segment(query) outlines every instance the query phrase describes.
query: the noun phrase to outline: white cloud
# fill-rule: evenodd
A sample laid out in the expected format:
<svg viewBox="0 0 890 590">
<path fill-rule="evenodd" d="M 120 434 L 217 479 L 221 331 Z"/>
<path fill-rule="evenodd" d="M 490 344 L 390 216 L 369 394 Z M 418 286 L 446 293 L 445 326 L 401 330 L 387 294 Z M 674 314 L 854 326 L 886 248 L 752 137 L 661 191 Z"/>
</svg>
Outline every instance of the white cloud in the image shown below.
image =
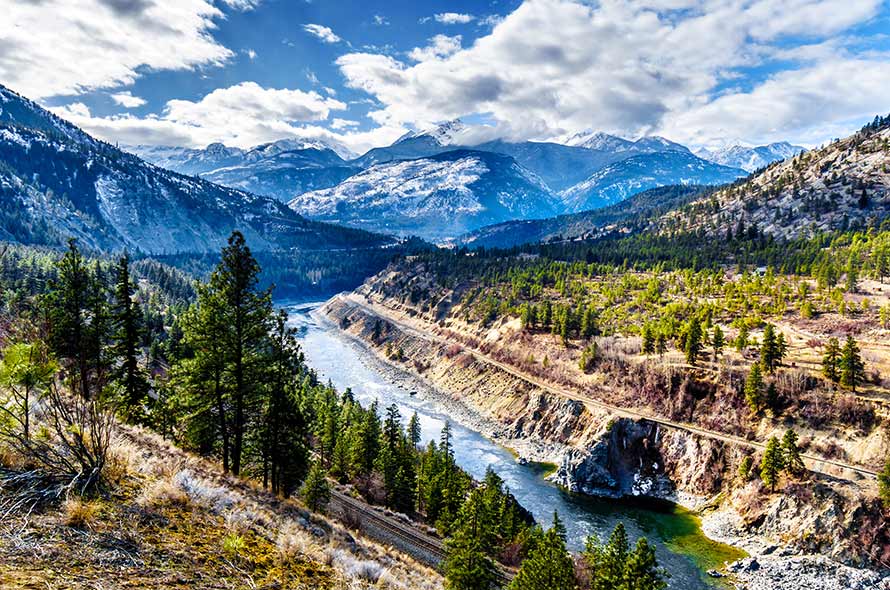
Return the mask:
<svg viewBox="0 0 890 590">
<path fill-rule="evenodd" d="M 435 14 L 433 18 L 438 22 L 442 24 L 452 25 L 453 24 L 466 24 L 474 20 L 475 16 L 469 14 L 463 13 L 446 12 Z"/>
<path fill-rule="evenodd" d="M 334 118 L 330 125 L 331 129 L 338 130 L 349 128 L 357 127 L 360 125 L 359 122 L 352 120 L 347 120 L 339 118 Z"/>
<path fill-rule="evenodd" d="M 126 144 L 166 144 L 190 146 L 202 146 L 218 141 L 234 146 L 247 147 L 282 138 L 300 136 L 300 128 L 306 124 L 326 121 L 332 111 L 344 110 L 347 105 L 335 99 L 321 96 L 317 93 L 298 90 L 264 88 L 253 82 L 246 82 L 233 86 L 215 90 L 197 101 L 169 100 L 161 114 L 138 118 L 128 114 L 109 117 L 94 117 L 83 104 L 78 103 L 54 109 L 56 113 L 101 138 Z"/>
<path fill-rule="evenodd" d="M 174 2 L 159 0 L 42 0 L 38 2 L 20 1 L 2 2 L 3 17 L 0 21 L 0 78 L 7 85 L 31 98 L 39 99 L 55 95 L 77 94 L 83 91 L 131 84 L 145 70 L 182 70 L 223 64 L 233 56 L 232 52 L 214 39 L 212 33 L 224 13 L 210 0 L 178 0 Z M 228 0 L 224 3 L 228 8 L 249 9 L 257 3 L 246 0 Z"/>
<path fill-rule="evenodd" d="M 381 15 L 374 15 L 373 17 L 373 21 L 375 25 L 381 26 L 385 26 L 390 24 L 388 19 L 385 16 Z"/>
<path fill-rule="evenodd" d="M 251 61 L 255 60 L 257 56 L 257 52 L 256 51 L 252 49 L 248 49 L 246 53 L 248 57 Z"/>
<path fill-rule="evenodd" d="M 735 137 L 767 134 L 766 123 L 751 126 L 743 108 L 748 100 L 768 107 L 770 100 L 783 100 L 796 106 L 795 112 L 780 106 L 764 117 L 773 133 L 794 133 L 834 114 L 830 111 L 819 112 L 819 105 L 831 105 L 841 118 L 873 115 L 890 82 L 886 74 L 887 56 L 872 56 L 858 65 L 863 69 L 844 83 L 817 79 L 807 71 L 851 73 L 852 64 L 823 44 L 876 14 L 882 0 L 602 0 L 594 4 L 579 0 L 527 0 L 467 48 L 457 48 L 446 36 L 410 53 L 414 65 L 380 53 L 353 52 L 336 60 L 350 87 L 367 92 L 383 106 L 368 115 L 379 124 L 421 127 L 440 121 L 474 114 L 483 115 L 495 124 L 495 132 L 508 139 L 547 139 L 590 128 L 632 135 L 660 132 L 674 138 L 705 141 L 718 121 L 720 132 Z M 767 62 L 780 72 L 743 93 L 731 89 L 734 79 Z M 788 48 L 803 39 L 813 47 L 791 54 Z M 818 93 L 811 87 L 822 83 L 826 86 Z"/>
<path fill-rule="evenodd" d="M 332 44 L 340 42 L 341 38 L 333 32 L 332 28 L 317 24 L 306 24 L 302 27 L 306 32 L 310 33 L 324 42 Z"/>
<path fill-rule="evenodd" d="M 420 62 L 435 59 L 443 58 L 453 54 L 460 50 L 462 38 L 460 35 L 452 36 L 440 35 L 433 36 L 428 46 L 421 48 L 415 48 L 408 54 L 412 60 Z"/>
<path fill-rule="evenodd" d="M 132 95 L 130 91 L 121 92 L 109 95 L 115 103 L 126 108 L 137 108 L 146 104 L 146 101 L 140 97 Z"/>
</svg>

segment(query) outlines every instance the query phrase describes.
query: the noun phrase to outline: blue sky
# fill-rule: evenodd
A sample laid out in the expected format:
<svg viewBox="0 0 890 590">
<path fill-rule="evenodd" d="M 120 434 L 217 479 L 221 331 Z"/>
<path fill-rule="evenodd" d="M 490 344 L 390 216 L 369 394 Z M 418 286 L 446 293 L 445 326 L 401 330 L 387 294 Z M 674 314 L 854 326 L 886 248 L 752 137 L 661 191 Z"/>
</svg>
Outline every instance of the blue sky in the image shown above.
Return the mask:
<svg viewBox="0 0 890 590">
<path fill-rule="evenodd" d="M 695 146 L 787 140 L 811 146 L 845 134 L 890 107 L 885 94 L 890 85 L 890 9 L 881 0 L 508 0 L 444 2 L 287 0 L 0 0 L 5 19 L 0 24 L 0 82 L 46 105 L 99 137 L 118 142 L 202 146 L 214 140 L 244 147 L 284 137 L 327 138 L 358 152 L 393 141 L 407 130 L 458 117 L 473 125 L 465 140 L 469 143 L 498 137 L 510 140 L 555 140 L 589 128 L 631 137 L 655 133 Z"/>
</svg>

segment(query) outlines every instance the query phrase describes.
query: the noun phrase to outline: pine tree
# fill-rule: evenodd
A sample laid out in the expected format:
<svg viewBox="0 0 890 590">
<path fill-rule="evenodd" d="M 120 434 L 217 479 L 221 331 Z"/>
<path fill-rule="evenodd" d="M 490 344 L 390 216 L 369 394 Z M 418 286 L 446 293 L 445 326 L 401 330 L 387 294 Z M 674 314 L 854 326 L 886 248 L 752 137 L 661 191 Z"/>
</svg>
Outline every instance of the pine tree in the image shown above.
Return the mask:
<svg viewBox="0 0 890 590">
<path fill-rule="evenodd" d="M 743 482 L 747 482 L 750 476 L 751 470 L 753 466 L 753 460 L 750 455 L 746 455 L 741 461 L 738 469 L 738 473 L 739 477 Z"/>
<path fill-rule="evenodd" d="M 462 508 L 459 517 L 459 523 L 453 535 L 446 543 L 446 557 L 442 567 L 445 578 L 445 587 L 449 590 L 488 590 L 497 580 L 497 567 L 489 553 L 493 546 L 487 542 L 483 529 L 490 524 L 490 515 L 484 509 L 483 499 L 481 490 L 474 490 Z"/>
<path fill-rule="evenodd" d="M 736 349 L 739 353 L 743 353 L 748 346 L 749 342 L 749 330 L 746 324 L 743 323 L 739 329 L 737 337 L 735 341 L 735 345 Z"/>
<path fill-rule="evenodd" d="M 118 261 L 112 313 L 112 323 L 114 330 L 112 337 L 114 357 L 118 360 L 118 366 L 114 376 L 121 389 L 122 415 L 129 421 L 145 424 L 148 417 L 147 407 L 149 387 L 147 376 L 140 366 L 138 359 L 143 332 L 141 321 L 142 317 L 133 301 L 135 290 L 130 275 L 128 254 L 124 254 Z"/>
<path fill-rule="evenodd" d="M 715 325 L 713 332 L 712 343 L 714 354 L 714 360 L 717 361 L 722 352 L 725 345 L 725 337 L 723 332 L 719 325 Z"/>
<path fill-rule="evenodd" d="M 692 317 L 689 321 L 686 326 L 684 337 L 684 344 L 683 348 L 686 358 L 688 364 L 695 366 L 702 349 L 702 338 L 703 334 L 700 320 L 696 317 Z"/>
<path fill-rule="evenodd" d="M 326 477 L 326 472 L 319 462 L 314 462 L 309 470 L 307 477 L 301 489 L 301 496 L 304 502 L 309 509 L 315 512 L 323 512 L 331 498 L 331 490 Z"/>
<path fill-rule="evenodd" d="M 295 388 L 302 368 L 300 353 L 295 329 L 287 327 L 287 313 L 282 309 L 275 319 L 275 326 L 270 335 L 269 350 L 264 370 L 264 381 L 267 386 L 265 419 L 261 430 L 262 446 L 264 450 L 263 464 L 264 484 L 268 484 L 273 493 L 288 496 L 293 492 L 305 474 L 308 460 L 308 450 L 305 419 L 300 409 Z"/>
<path fill-rule="evenodd" d="M 778 482 L 779 474 L 783 467 L 783 459 L 781 446 L 779 441 L 774 435 L 768 442 L 761 461 L 760 472 L 761 479 L 765 485 L 769 486 L 771 491 L 775 492 L 775 487 Z"/>
<path fill-rule="evenodd" d="M 864 380 L 865 372 L 864 364 L 861 358 L 859 348 L 852 336 L 848 336 L 841 352 L 841 357 L 839 362 L 840 370 L 840 382 L 843 386 L 851 388 L 852 391 L 856 392 L 856 386 Z"/>
<path fill-rule="evenodd" d="M 647 355 L 652 355 L 655 351 L 655 336 L 654 331 L 651 325 L 645 324 L 643 328 L 642 337 L 642 354 Z"/>
<path fill-rule="evenodd" d="M 838 339 L 833 337 L 829 339 L 825 349 L 822 362 L 822 372 L 825 377 L 834 383 L 840 382 L 840 372 L 839 368 L 841 351 Z"/>
<path fill-rule="evenodd" d="M 408 426 L 408 438 L 413 448 L 417 448 L 421 440 L 422 434 L 421 426 L 418 414 L 415 410 L 410 420 Z"/>
<path fill-rule="evenodd" d="M 782 450 L 784 469 L 789 475 L 798 476 L 804 473 L 806 469 L 800 454 L 800 451 L 797 444 L 798 438 L 796 434 L 792 429 L 787 429 L 782 440 Z"/>
<path fill-rule="evenodd" d="M 754 363 L 751 368 L 745 382 L 744 388 L 745 400 L 752 413 L 757 414 L 763 409 L 763 390 L 764 384 L 762 374 L 759 363 Z"/>
<path fill-rule="evenodd" d="M 573 590 L 577 589 L 574 573 L 574 565 L 571 557 L 566 549 L 564 528 L 555 513 L 553 524 L 536 546 L 532 548 L 528 556 L 523 562 L 517 574 L 508 587 L 509 590 Z"/>
<path fill-rule="evenodd" d="M 645 538 L 640 538 L 634 549 L 627 558 L 624 574 L 624 585 L 620 588 L 624 590 L 662 590 L 667 587 L 666 574 L 658 565 L 654 549 Z"/>
<path fill-rule="evenodd" d="M 763 340 L 761 346 L 761 363 L 764 370 L 768 373 L 772 373 L 781 359 L 781 353 L 779 344 L 773 324 L 767 324 L 764 328 Z"/>
</svg>

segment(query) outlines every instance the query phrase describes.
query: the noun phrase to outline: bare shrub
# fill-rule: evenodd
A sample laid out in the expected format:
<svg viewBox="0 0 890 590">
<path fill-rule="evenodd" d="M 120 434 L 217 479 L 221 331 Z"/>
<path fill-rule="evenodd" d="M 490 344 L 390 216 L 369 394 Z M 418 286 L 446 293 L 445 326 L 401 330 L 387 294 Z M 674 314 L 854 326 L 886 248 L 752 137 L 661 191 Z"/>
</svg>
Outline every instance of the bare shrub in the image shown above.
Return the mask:
<svg viewBox="0 0 890 590">
<path fill-rule="evenodd" d="M 61 392 L 57 386 L 52 385 L 34 407 L 33 436 L 14 428 L 0 428 L 0 440 L 25 461 L 59 482 L 67 490 L 73 490 L 83 493 L 100 484 L 108 459 L 108 454 L 114 423 L 113 415 L 94 400 L 86 400 L 79 396 L 68 396 Z"/>
</svg>

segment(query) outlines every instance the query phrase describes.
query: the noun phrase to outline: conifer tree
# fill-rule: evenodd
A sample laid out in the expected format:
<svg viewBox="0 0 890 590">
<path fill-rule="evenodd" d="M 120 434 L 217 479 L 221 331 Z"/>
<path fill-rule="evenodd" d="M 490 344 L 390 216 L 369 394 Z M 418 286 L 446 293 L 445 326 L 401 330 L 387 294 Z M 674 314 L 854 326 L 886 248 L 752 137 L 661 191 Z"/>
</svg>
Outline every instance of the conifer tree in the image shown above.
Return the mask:
<svg viewBox="0 0 890 590">
<path fill-rule="evenodd" d="M 712 345 L 714 353 L 714 360 L 717 361 L 722 352 L 725 345 L 725 337 L 723 332 L 719 325 L 715 325 L 713 330 Z"/>
<path fill-rule="evenodd" d="M 773 435 L 768 442 L 761 461 L 760 472 L 761 479 L 765 485 L 769 486 L 771 491 L 775 492 L 775 487 L 778 482 L 779 474 L 783 467 L 783 459 L 781 445 L 777 438 Z"/>
<path fill-rule="evenodd" d="M 124 254 L 119 260 L 116 272 L 116 278 L 112 311 L 112 323 L 114 330 L 112 337 L 114 355 L 118 361 L 115 378 L 121 389 L 122 414 L 129 422 L 145 423 L 148 417 L 146 405 L 148 399 L 149 385 L 146 375 L 139 364 L 140 343 L 143 337 L 142 318 L 133 300 L 135 289 L 130 275 L 128 254 Z"/>
<path fill-rule="evenodd" d="M 754 363 L 751 368 L 745 382 L 744 388 L 745 400 L 752 413 L 757 414 L 763 409 L 763 392 L 764 384 L 762 374 L 759 363 Z"/>
<path fill-rule="evenodd" d="M 825 347 L 822 363 L 822 373 L 827 379 L 834 383 L 840 382 L 840 372 L 839 368 L 841 351 L 837 338 L 831 337 Z"/>
<path fill-rule="evenodd" d="M 782 440 L 782 452 L 784 469 L 789 475 L 796 476 L 803 474 L 806 470 L 797 444 L 798 440 L 797 434 L 791 429 L 787 429 Z"/>
<path fill-rule="evenodd" d="M 771 324 L 767 324 L 764 328 L 763 340 L 761 346 L 761 363 L 763 370 L 768 373 L 772 373 L 781 359 L 781 352 L 778 339 L 776 335 L 774 326 Z"/>
<path fill-rule="evenodd" d="M 627 558 L 624 574 L 624 585 L 620 588 L 624 590 L 662 590 L 667 587 L 666 574 L 658 565 L 654 549 L 645 538 L 639 538 L 634 549 Z"/>
<path fill-rule="evenodd" d="M 523 562 L 516 576 L 508 586 L 508 590 L 573 590 L 577 588 L 574 573 L 574 563 L 566 548 L 564 527 L 555 513 L 553 524 Z"/>
<path fill-rule="evenodd" d="M 413 448 L 416 450 L 421 440 L 422 434 L 420 421 L 417 413 L 415 410 L 410 420 L 408 426 L 408 438 Z"/>
<path fill-rule="evenodd" d="M 702 349 L 702 338 L 703 334 L 700 320 L 696 317 L 692 317 L 689 321 L 686 326 L 684 337 L 684 344 L 683 348 L 686 358 L 688 364 L 695 366 Z"/>
<path fill-rule="evenodd" d="M 490 520 L 491 515 L 486 513 L 481 490 L 473 490 L 459 513 L 459 522 L 453 535 L 446 543 L 446 555 L 443 567 L 445 578 L 445 587 L 449 590 L 488 590 L 497 580 L 497 568 L 489 553 L 492 549 L 491 544 L 486 542 L 486 536 L 483 529 L 491 525 Z"/>
<path fill-rule="evenodd" d="M 642 354 L 647 355 L 652 355 L 655 351 L 655 336 L 653 328 L 650 324 L 645 324 L 643 328 L 642 337 Z"/>
<path fill-rule="evenodd" d="M 843 386 L 848 387 L 855 392 L 856 386 L 864 380 L 865 372 L 864 364 L 861 358 L 859 348 L 852 336 L 848 336 L 842 349 L 839 363 L 840 371 L 840 382 Z"/>
<path fill-rule="evenodd" d="M 319 462 L 313 462 L 305 481 L 301 489 L 301 496 L 304 502 L 309 509 L 315 512 L 323 511 L 330 500 L 331 494 L 331 490 L 326 477 L 326 472 Z"/>
</svg>

